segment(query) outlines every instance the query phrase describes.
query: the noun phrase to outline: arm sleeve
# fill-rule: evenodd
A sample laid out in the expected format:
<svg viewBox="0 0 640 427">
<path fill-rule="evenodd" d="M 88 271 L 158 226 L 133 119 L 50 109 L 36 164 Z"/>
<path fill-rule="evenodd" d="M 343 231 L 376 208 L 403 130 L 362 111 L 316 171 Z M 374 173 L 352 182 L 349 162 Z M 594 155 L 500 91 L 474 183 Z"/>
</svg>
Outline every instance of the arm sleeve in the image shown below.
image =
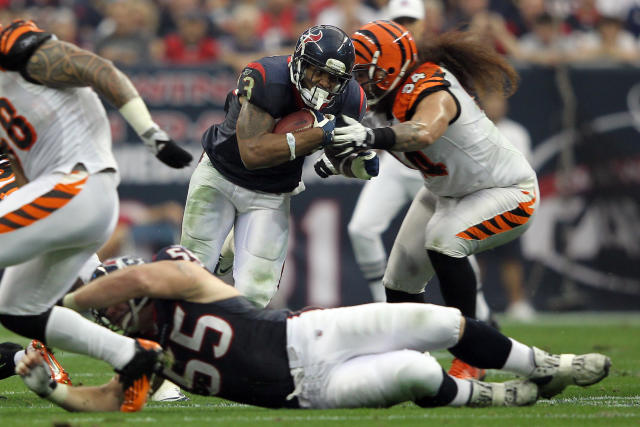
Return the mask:
<svg viewBox="0 0 640 427">
<path fill-rule="evenodd" d="M 26 71 L 26 66 L 28 61 L 38 48 L 45 42 L 53 37 L 51 33 L 46 32 L 39 28 L 31 21 L 17 20 L 0 32 L 0 67 L 6 70 L 19 72 L 28 81 L 38 84 L 38 82 L 32 79 Z"/>
</svg>

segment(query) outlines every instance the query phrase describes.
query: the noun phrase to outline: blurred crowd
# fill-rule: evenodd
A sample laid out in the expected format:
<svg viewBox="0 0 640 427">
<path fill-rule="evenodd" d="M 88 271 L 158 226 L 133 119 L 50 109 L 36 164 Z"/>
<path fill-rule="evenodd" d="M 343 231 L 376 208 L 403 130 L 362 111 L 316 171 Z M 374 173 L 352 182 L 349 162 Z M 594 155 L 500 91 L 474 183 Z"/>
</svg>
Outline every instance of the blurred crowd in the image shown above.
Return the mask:
<svg viewBox="0 0 640 427">
<path fill-rule="evenodd" d="M 6 24 L 16 18 L 30 18 L 62 39 L 92 50 L 123 66 L 149 64 L 197 65 L 218 62 L 226 63 L 237 70 L 255 58 L 270 54 L 290 53 L 298 35 L 307 27 L 316 24 L 334 24 L 350 33 L 362 24 L 371 20 L 389 18 L 388 0 L 0 0 L 0 23 Z M 640 64 L 640 0 L 416 0 L 408 3 L 425 5 L 424 38 L 453 29 L 475 32 L 513 60 L 550 66 L 584 62 L 601 64 L 614 63 Z"/>
</svg>

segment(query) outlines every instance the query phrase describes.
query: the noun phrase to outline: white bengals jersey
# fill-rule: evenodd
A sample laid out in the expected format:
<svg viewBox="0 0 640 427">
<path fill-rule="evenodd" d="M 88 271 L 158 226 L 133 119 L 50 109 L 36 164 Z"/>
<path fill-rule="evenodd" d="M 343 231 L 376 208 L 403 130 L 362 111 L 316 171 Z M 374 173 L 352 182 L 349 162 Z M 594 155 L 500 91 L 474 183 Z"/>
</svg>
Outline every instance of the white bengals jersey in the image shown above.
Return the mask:
<svg viewBox="0 0 640 427">
<path fill-rule="evenodd" d="M 69 173 L 77 163 L 82 163 L 90 174 L 107 169 L 117 170 L 116 162 L 111 151 L 111 133 L 105 110 L 96 93 L 89 88 L 54 89 L 28 82 L 18 72 L 0 71 L 0 147 L 12 152 L 19 161 L 26 177 L 30 180 L 51 172 Z"/>
<path fill-rule="evenodd" d="M 505 187 L 535 178 L 535 173 L 523 155 L 505 138 L 451 73 L 438 65 L 427 62 L 418 67 L 404 83 L 394 101 L 393 114 L 401 122 L 410 120 L 419 102 L 427 95 L 439 90 L 447 90 L 455 99 L 459 107 L 459 114 L 452 122 L 444 134 L 431 145 L 419 151 L 411 152 L 392 152 L 392 154 L 409 167 L 420 170 L 430 191 L 439 196 L 460 197 L 478 190 L 497 187 Z"/>
</svg>

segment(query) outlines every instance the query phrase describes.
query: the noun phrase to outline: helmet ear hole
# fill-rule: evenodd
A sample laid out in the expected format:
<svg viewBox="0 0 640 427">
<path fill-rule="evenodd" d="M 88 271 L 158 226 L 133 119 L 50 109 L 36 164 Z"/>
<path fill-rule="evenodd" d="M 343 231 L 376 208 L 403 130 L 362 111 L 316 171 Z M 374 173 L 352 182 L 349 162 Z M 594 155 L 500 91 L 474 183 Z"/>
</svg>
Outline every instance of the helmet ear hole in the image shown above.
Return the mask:
<svg viewBox="0 0 640 427">
<path fill-rule="evenodd" d="M 393 67 L 389 67 L 387 71 L 388 74 L 394 74 L 395 72 L 395 68 Z"/>
</svg>

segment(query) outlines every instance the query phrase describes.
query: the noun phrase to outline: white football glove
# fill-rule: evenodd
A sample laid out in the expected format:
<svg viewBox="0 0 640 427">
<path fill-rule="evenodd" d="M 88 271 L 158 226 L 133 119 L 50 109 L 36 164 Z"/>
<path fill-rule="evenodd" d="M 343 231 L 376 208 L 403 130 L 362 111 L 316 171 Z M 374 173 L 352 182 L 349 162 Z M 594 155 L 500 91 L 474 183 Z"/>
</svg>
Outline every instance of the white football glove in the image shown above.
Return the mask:
<svg viewBox="0 0 640 427">
<path fill-rule="evenodd" d="M 331 114 L 324 114 L 315 110 L 309 110 L 314 116 L 314 122 L 313 127 L 317 127 L 322 128 L 323 132 L 323 140 L 320 146 L 325 146 L 331 143 L 336 122 L 335 116 Z"/>
<path fill-rule="evenodd" d="M 348 116 L 344 115 L 342 117 L 347 126 L 340 127 L 336 127 L 334 131 L 333 142 L 330 146 L 340 153 L 336 155 L 338 158 L 346 156 L 354 151 L 366 149 L 370 148 L 373 140 L 373 133 L 371 129 L 362 125 L 360 122 Z"/>
<path fill-rule="evenodd" d="M 179 146 L 170 138 L 168 134 L 156 125 L 154 125 L 143 133 L 139 135 L 145 144 L 159 160 L 171 167 L 176 168 L 182 168 L 189 165 L 192 160 L 192 155 L 188 152 Z"/>
<path fill-rule="evenodd" d="M 379 175 L 379 159 L 377 155 L 374 151 L 366 151 L 358 153 L 351 163 L 351 171 L 355 177 L 364 180 L 368 180 Z"/>
<path fill-rule="evenodd" d="M 330 176 L 339 174 L 338 170 L 333 166 L 332 162 L 328 158 L 326 153 L 323 153 L 321 157 L 314 163 L 314 169 L 317 174 L 322 178 L 326 178 Z"/>
<path fill-rule="evenodd" d="M 29 366 L 22 361 L 19 362 L 16 368 L 16 372 L 19 373 L 26 386 L 41 397 L 45 398 L 51 394 L 56 387 L 57 383 L 51 378 L 51 373 L 45 361 L 41 359 L 41 363 L 38 363 L 34 366 Z"/>
</svg>

